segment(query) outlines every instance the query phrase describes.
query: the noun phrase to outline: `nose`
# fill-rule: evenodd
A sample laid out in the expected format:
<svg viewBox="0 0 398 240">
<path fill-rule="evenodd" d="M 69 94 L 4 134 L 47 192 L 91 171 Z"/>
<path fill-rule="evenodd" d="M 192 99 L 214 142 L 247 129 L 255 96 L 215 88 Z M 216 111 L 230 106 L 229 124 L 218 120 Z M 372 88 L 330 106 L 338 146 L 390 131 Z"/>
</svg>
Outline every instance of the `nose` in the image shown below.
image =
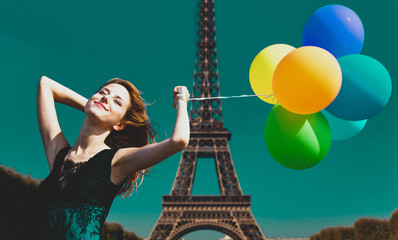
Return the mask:
<svg viewBox="0 0 398 240">
<path fill-rule="evenodd" d="M 109 96 L 107 95 L 103 95 L 101 99 L 101 102 L 108 103 L 109 99 Z"/>
</svg>

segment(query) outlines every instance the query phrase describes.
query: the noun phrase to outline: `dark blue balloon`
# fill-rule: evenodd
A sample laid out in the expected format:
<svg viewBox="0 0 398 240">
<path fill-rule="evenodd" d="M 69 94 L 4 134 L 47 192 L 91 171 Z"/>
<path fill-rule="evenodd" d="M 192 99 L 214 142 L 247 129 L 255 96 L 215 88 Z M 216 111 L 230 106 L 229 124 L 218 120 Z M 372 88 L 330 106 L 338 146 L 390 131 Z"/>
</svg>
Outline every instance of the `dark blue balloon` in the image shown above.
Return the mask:
<svg viewBox="0 0 398 240">
<path fill-rule="evenodd" d="M 303 30 L 302 41 L 303 46 L 315 46 L 320 47 L 330 52 L 337 58 L 351 54 L 357 54 L 361 52 L 364 42 L 364 29 L 361 20 L 355 12 L 345 6 L 333 4 L 334 5 L 327 5 L 316 10 L 308 19 Z"/>
</svg>

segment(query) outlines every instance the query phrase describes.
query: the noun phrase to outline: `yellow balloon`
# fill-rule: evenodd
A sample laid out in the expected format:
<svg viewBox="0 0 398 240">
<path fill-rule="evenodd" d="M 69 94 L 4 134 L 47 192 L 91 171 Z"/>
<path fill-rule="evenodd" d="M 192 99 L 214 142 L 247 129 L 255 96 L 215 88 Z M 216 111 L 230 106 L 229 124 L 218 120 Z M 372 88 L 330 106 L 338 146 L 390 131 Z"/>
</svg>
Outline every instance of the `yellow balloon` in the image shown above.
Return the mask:
<svg viewBox="0 0 398 240">
<path fill-rule="evenodd" d="M 273 78 L 273 91 L 278 102 L 286 109 L 291 112 L 298 114 L 312 114 L 320 111 L 329 105 L 336 97 L 341 88 L 342 80 L 342 74 L 339 63 L 333 55 L 327 51 L 321 48 L 312 46 L 305 46 L 296 49 L 288 54 L 281 60 L 276 69 Z"/>
<path fill-rule="evenodd" d="M 273 90 L 272 83 L 273 75 L 276 68 L 279 63 L 287 54 L 296 48 L 286 44 L 275 44 L 269 46 L 265 48 L 257 54 L 252 63 L 250 68 L 249 77 L 251 86 L 253 90 L 256 95 L 262 95 L 273 94 Z M 263 96 L 259 96 L 260 99 L 268 103 L 276 105 L 277 101 L 274 96 L 268 97 Z"/>
</svg>

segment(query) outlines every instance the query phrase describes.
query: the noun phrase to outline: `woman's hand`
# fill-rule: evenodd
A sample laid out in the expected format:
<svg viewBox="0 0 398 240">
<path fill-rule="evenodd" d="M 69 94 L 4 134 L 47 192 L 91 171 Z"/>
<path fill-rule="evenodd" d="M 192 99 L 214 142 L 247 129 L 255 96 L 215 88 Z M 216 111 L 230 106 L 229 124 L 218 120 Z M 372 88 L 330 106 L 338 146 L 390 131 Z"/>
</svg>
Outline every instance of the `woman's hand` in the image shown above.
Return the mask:
<svg viewBox="0 0 398 240">
<path fill-rule="evenodd" d="M 173 91 L 173 99 L 174 99 L 173 103 L 173 107 L 176 108 L 180 102 L 188 103 L 190 95 L 189 92 L 185 86 L 176 86 Z"/>
</svg>

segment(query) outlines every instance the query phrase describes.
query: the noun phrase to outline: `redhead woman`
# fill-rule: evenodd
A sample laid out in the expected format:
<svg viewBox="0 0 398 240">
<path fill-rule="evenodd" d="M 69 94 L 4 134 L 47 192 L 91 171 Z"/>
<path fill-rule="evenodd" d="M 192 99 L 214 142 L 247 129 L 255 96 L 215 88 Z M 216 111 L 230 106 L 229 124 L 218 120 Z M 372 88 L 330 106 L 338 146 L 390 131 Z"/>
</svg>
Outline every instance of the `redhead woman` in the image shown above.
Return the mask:
<svg viewBox="0 0 398 240">
<path fill-rule="evenodd" d="M 143 176 L 148 169 L 182 150 L 188 145 L 190 132 L 187 105 L 190 94 L 185 86 L 176 86 L 173 91 L 173 105 L 177 110 L 174 130 L 170 138 L 157 143 L 155 141 L 156 136 L 146 114 L 145 105 L 138 91 L 132 83 L 118 78 L 112 79 L 106 83 L 88 100 L 75 92 L 46 77 L 42 77 L 38 86 L 37 101 L 37 112 L 40 131 L 49 168 L 50 174 L 40 185 L 40 199 L 43 210 L 43 233 L 41 239 L 102 239 L 102 227 L 114 198 L 118 195 L 128 196 L 136 185 L 136 180 Z M 77 139 L 73 145 L 69 144 L 62 132 L 58 122 L 54 102 L 58 102 L 75 108 L 84 112 L 86 116 Z"/>
</svg>

